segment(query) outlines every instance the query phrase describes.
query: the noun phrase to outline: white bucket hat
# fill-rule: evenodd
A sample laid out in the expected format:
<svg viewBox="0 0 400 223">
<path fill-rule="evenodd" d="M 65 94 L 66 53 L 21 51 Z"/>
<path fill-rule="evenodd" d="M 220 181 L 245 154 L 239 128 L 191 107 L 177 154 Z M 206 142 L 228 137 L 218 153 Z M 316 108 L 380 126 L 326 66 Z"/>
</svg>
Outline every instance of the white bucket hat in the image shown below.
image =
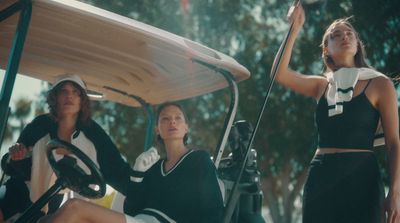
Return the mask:
<svg viewBox="0 0 400 223">
<path fill-rule="evenodd" d="M 68 81 L 70 81 L 77 84 L 78 85 L 86 92 L 87 91 L 85 83 L 82 80 L 78 75 L 74 74 L 68 74 L 58 77 L 57 79 L 54 83 L 52 87 L 53 90 L 56 86 L 57 86 L 63 82 Z"/>
</svg>

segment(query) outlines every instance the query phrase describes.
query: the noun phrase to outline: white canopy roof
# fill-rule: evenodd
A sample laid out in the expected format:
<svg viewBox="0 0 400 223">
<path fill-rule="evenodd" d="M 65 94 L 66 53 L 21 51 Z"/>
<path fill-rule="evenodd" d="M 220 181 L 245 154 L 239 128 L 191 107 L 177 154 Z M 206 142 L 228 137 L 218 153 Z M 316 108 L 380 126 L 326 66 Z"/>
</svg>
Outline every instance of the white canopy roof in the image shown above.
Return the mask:
<svg viewBox="0 0 400 223">
<path fill-rule="evenodd" d="M 110 88 L 140 97 L 150 104 L 157 104 L 167 101 L 173 101 L 192 97 L 211 92 L 226 87 L 227 83 L 221 75 L 198 63 L 194 63 L 193 59 L 200 60 L 231 72 L 237 82 L 250 77 L 249 71 L 229 56 L 174 34 L 116 14 L 73 0 L 32 0 L 33 9 L 31 22 L 20 65 L 19 73 L 50 82 L 55 81 L 56 77 L 68 73 L 72 73 L 80 75 L 90 90 L 102 93 L 105 100 L 110 100 L 133 106 L 139 105 L 136 101 L 110 90 Z M 4 69 L 6 64 L 19 13 L 0 23 L 0 66 Z M 0 0 L 0 9 L 4 9 L 16 0 Z"/>
</svg>

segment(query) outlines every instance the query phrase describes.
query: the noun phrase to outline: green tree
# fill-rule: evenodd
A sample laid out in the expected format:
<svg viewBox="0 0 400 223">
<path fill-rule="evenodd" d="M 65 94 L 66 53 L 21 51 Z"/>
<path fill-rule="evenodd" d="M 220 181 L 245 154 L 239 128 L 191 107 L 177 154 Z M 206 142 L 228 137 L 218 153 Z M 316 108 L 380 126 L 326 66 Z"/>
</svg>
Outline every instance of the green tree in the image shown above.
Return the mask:
<svg viewBox="0 0 400 223">
<path fill-rule="evenodd" d="M 15 103 L 14 107 L 10 112 L 8 120 L 7 126 L 4 137 L 4 141 L 10 140 L 10 141 L 14 140 L 14 132 L 18 132 L 22 131 L 22 130 L 27 123 L 27 119 L 28 119 L 31 113 L 31 107 L 32 101 L 28 99 L 24 98 L 18 98 Z"/>
</svg>

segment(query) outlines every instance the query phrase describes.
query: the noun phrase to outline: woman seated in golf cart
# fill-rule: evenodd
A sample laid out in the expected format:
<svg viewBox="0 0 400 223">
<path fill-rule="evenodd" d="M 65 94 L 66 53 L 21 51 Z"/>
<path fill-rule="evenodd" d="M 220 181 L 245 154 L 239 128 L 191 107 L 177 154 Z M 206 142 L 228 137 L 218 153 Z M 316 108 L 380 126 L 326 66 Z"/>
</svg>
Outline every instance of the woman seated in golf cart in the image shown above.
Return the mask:
<svg viewBox="0 0 400 223">
<path fill-rule="evenodd" d="M 24 191 L 11 190 L 7 189 L 6 193 L 16 193 L 12 194 L 7 194 L 6 198 L 11 200 L 4 200 L 0 202 L 4 206 L 0 206 L 0 223 L 2 215 L 5 220 L 19 212 L 23 212 L 30 204 L 40 198 L 55 181 L 55 176 L 50 166 L 46 156 L 46 144 L 51 139 L 60 139 L 64 141 L 69 142 L 80 148 L 85 154 L 98 165 L 107 183 L 125 195 L 126 182 L 129 177 L 130 166 L 124 162 L 118 150 L 110 138 L 105 132 L 96 122 L 91 119 L 90 108 L 90 102 L 86 90 L 86 86 L 79 76 L 75 75 L 64 75 L 56 81 L 47 96 L 47 102 L 49 106 L 50 114 L 41 115 L 37 117 L 23 129 L 16 144 L 9 148 L 9 167 L 19 173 L 19 181 L 12 178 L 14 182 L 18 183 L 20 188 L 27 188 L 23 181 L 30 181 L 30 198 L 28 193 L 21 193 Z M 53 212 L 60 206 L 62 199 L 62 194 L 53 198 L 50 202 L 49 209 L 49 213 Z M 15 204 L 10 208 L 10 203 Z"/>
<path fill-rule="evenodd" d="M 200 150 L 191 150 L 186 147 L 188 128 L 187 119 L 180 105 L 173 103 L 167 103 L 160 106 L 157 113 L 158 124 L 155 130 L 166 151 L 166 158 L 160 160 L 157 150 L 153 148 L 143 153 L 137 158 L 133 168 L 136 175 L 131 176 L 124 207 L 125 215 L 82 200 L 76 199 L 69 200 L 54 214 L 42 218 L 40 222 L 123 222 L 131 223 L 140 222 L 202 222 L 207 223 L 222 222 L 223 212 L 223 202 L 217 179 L 215 168 L 207 152 Z"/>
</svg>

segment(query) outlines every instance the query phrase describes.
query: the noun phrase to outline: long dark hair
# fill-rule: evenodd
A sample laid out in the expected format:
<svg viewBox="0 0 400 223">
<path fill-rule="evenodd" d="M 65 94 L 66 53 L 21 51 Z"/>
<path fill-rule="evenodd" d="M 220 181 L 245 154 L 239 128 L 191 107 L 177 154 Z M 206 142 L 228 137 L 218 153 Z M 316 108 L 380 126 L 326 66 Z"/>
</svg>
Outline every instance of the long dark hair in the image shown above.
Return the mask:
<svg viewBox="0 0 400 223">
<path fill-rule="evenodd" d="M 80 91 L 80 100 L 81 98 L 80 108 L 79 115 L 78 113 L 77 125 L 86 126 L 90 124 L 91 116 L 91 111 L 90 100 L 86 93 L 84 89 L 77 84 L 71 81 L 64 81 L 51 89 L 48 93 L 46 98 L 49 108 L 50 113 L 50 117 L 55 121 L 57 122 L 58 120 L 57 107 L 57 97 L 61 88 L 67 83 L 71 83 L 74 87 Z"/>
<path fill-rule="evenodd" d="M 353 26 L 349 21 L 352 17 L 346 17 L 348 18 L 344 18 L 338 19 L 332 22 L 326 30 L 323 36 L 321 45 L 320 45 L 323 49 L 328 46 L 328 39 L 331 38 L 331 32 L 334 27 L 338 24 L 342 24 L 346 26 L 351 29 L 354 33 L 357 41 L 357 51 L 354 57 L 355 65 L 357 67 L 370 67 L 366 62 L 365 55 L 366 55 L 363 42 L 361 40 L 358 33 Z M 329 55 L 325 55 L 323 50 L 322 50 L 322 54 L 323 60 L 325 67 L 325 72 L 339 70 L 337 69 L 341 68 L 336 66 L 333 60 Z"/>
<path fill-rule="evenodd" d="M 173 106 L 177 107 L 182 113 L 184 116 L 185 122 L 188 123 L 188 119 L 186 114 L 182 106 L 179 104 L 175 102 L 167 102 L 158 106 L 156 114 L 156 119 L 155 119 L 157 122 L 157 124 L 161 113 L 164 109 L 168 107 Z M 164 141 L 163 140 L 159 134 L 157 134 L 157 141 L 163 145 L 164 145 Z M 184 136 L 183 141 L 184 145 L 187 145 L 188 138 L 188 134 L 187 132 Z"/>
</svg>

